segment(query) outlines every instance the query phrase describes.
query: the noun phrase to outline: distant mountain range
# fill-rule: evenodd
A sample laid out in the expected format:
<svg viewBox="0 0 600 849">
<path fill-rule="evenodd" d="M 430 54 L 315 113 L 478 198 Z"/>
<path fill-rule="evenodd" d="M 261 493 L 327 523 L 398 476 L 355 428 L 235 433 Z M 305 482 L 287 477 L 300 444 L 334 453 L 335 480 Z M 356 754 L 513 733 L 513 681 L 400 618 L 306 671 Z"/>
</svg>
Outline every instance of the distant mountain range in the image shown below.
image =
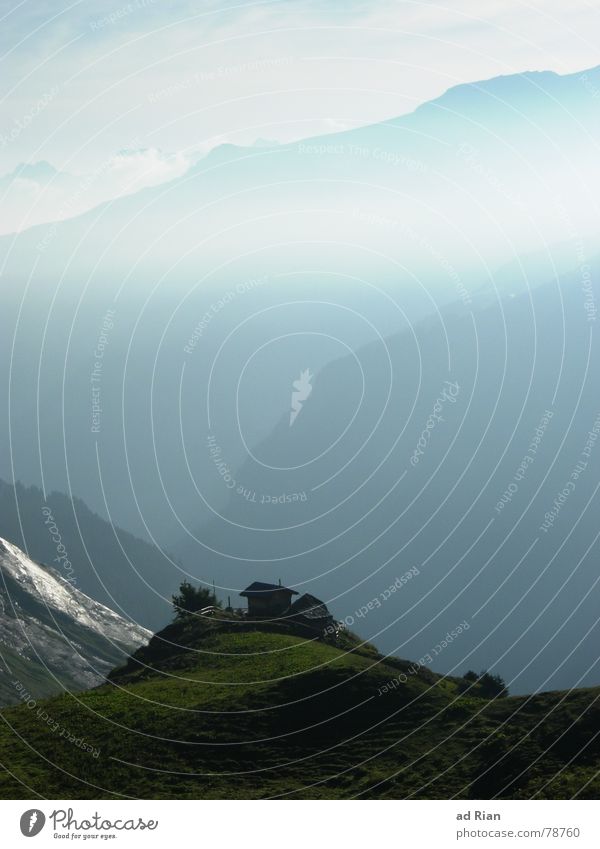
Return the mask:
<svg viewBox="0 0 600 849">
<path fill-rule="evenodd" d="M 436 662 L 449 673 L 470 655 L 479 667 L 497 657 L 514 692 L 596 682 L 596 486 L 600 448 L 591 449 L 573 497 L 561 495 L 594 432 L 599 411 L 594 382 L 600 361 L 596 335 L 600 176 L 598 161 L 600 68 L 576 74 L 526 73 L 457 87 L 411 114 L 353 130 L 273 147 L 220 146 L 176 179 L 97 206 L 84 214 L 0 239 L 4 307 L 0 313 L 0 389 L 10 411 L 0 422 L 0 475 L 47 492 L 76 493 L 104 521 L 90 566 L 83 542 L 75 558 L 93 597 L 122 599 L 122 612 L 152 626 L 164 625 L 169 595 L 182 577 L 176 559 L 155 552 L 174 551 L 190 574 L 217 586 L 222 598 L 253 580 L 311 583 L 340 618 L 357 611 L 415 565 L 422 578 L 360 624 L 361 633 L 389 653 L 423 656 L 459 620 L 473 621 L 467 636 Z M 289 427 L 293 383 L 308 369 L 315 379 L 300 414 Z M 445 402 L 440 427 L 427 427 L 447 380 L 460 387 L 457 403 Z M 109 528 L 113 523 L 153 546 L 152 554 L 131 539 L 123 545 L 140 575 L 136 575 Z M 46 533 L 38 517 L 44 494 L 35 493 L 31 524 L 17 543 Z M 545 412 L 552 412 L 531 466 L 521 469 Z M 79 529 L 68 499 L 61 513 L 75 547 Z"/>
<path fill-rule="evenodd" d="M 150 639 L 151 633 L 95 601 L 74 587 L 58 570 L 36 563 L 10 542 L 0 538 L 0 706 L 22 702 L 31 702 L 54 693 L 87 689 L 102 683 L 110 670 L 129 653 Z"/>
<path fill-rule="evenodd" d="M 105 498 L 123 527 L 148 539 L 147 523 L 160 540 L 176 540 L 184 526 L 207 514 L 194 483 L 211 468 L 200 445 L 208 428 L 205 402 L 213 358 L 219 353 L 210 406 L 233 467 L 245 459 L 228 403 L 246 358 L 271 335 L 310 331 L 316 370 L 342 355 L 343 346 L 319 334 L 328 333 L 354 348 L 373 340 L 378 331 L 384 338 L 452 303 L 466 316 L 481 305 L 517 294 L 588 265 L 597 254 L 597 216 L 589 213 L 600 191 L 596 141 L 600 133 L 600 118 L 594 91 L 600 89 L 600 68 L 578 74 L 528 73 L 460 86 L 411 114 L 378 124 L 286 145 L 244 148 L 224 144 L 196 163 L 184 176 L 115 200 L 66 221 L 44 224 L 0 240 L 0 265 L 5 283 L 0 321 L 0 392 L 11 399 L 12 433 L 0 422 L 0 441 L 12 447 L 0 460 L 0 476 L 77 494 L 106 519 Z M 249 365 L 260 370 L 261 417 L 254 417 L 245 436 L 249 445 L 257 445 L 276 427 L 282 411 L 261 388 L 278 379 L 267 350 Z M 101 410 L 94 434 L 91 383 L 99 340 L 102 350 Z M 293 375 L 300 368 L 292 338 L 278 346 L 277 363 Z M 221 486 L 210 492 L 211 503 L 223 503 Z M 220 346 L 235 327 L 235 345 Z M 250 369 L 242 393 L 256 380 Z M 182 409 L 183 423 L 172 411 Z"/>
</svg>

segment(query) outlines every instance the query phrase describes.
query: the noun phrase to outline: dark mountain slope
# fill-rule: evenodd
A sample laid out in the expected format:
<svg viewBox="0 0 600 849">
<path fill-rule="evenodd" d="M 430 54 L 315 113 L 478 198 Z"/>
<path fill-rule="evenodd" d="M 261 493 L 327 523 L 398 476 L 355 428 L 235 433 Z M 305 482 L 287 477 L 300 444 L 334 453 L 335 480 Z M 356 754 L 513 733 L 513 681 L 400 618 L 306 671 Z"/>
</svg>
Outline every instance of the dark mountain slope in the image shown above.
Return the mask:
<svg viewBox="0 0 600 849">
<path fill-rule="evenodd" d="M 516 292 L 497 299 L 490 289 L 488 303 L 471 312 L 458 303 L 392 337 L 361 347 L 314 372 L 313 389 L 292 429 L 289 425 L 289 384 L 280 379 L 263 392 L 279 396 L 282 412 L 278 426 L 232 474 L 239 488 L 226 490 L 215 464 L 202 481 L 203 493 L 217 486 L 230 497 L 219 518 L 198 526 L 174 548 L 186 563 L 202 563 L 210 547 L 211 574 L 228 594 L 254 580 L 283 581 L 299 590 L 308 585 L 341 619 L 376 598 L 410 568 L 417 566 L 419 576 L 355 623 L 355 630 L 386 653 L 422 657 L 450 630 L 466 618 L 472 627 L 436 660 L 436 672 L 487 666 L 497 659 L 513 693 L 598 684 L 598 624 L 597 513 L 600 448 L 595 447 L 600 425 L 597 385 L 600 351 L 594 323 L 588 320 L 580 268 L 519 295 L 522 279 L 515 268 L 502 272 L 507 289 L 512 279 Z M 215 424 L 216 440 L 226 461 L 234 454 L 238 442 Z M 564 501 L 551 528 L 543 523 L 559 496 Z M 304 499 L 272 503 L 272 496 L 301 492 Z M 305 350 L 297 366 L 314 366 L 313 351 Z M 455 399 L 443 397 L 446 380 L 457 384 Z M 236 420 L 234 391 L 227 398 L 230 420 Z M 261 408 L 240 413 L 241 429 Z M 595 272 L 600 266 L 598 255 L 589 262 Z M 431 420 L 437 402 L 439 419 Z"/>
<path fill-rule="evenodd" d="M 84 593 L 146 627 L 155 630 L 163 626 L 170 616 L 170 594 L 181 581 L 181 574 L 168 556 L 155 547 L 110 523 L 91 511 L 82 500 L 52 491 L 45 500 L 42 491 L 36 487 L 25 487 L 20 484 L 12 485 L 0 480 L 0 535 L 13 541 L 36 560 L 53 565 L 66 578 Z"/>
</svg>

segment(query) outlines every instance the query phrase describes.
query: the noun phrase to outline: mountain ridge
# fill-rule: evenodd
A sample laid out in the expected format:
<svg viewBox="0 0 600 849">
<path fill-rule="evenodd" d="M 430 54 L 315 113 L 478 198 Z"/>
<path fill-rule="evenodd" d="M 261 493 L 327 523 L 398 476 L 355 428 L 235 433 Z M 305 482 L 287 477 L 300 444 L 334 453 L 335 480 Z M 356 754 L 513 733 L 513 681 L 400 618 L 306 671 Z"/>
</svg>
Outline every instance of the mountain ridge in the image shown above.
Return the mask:
<svg viewBox="0 0 600 849">
<path fill-rule="evenodd" d="M 19 693 L 24 689 L 32 699 L 66 688 L 77 689 L 99 685 L 118 659 L 151 637 L 150 632 L 131 622 L 76 589 L 56 570 L 34 562 L 16 546 L 0 537 L 0 657 L 2 661 L 0 672 L 0 699 L 5 704 L 19 701 Z"/>
<path fill-rule="evenodd" d="M 242 145 L 226 142 L 216 145 L 190 165 L 188 172 L 159 184 L 158 188 L 168 191 L 171 184 L 175 185 L 212 168 L 227 164 L 228 160 L 246 159 L 271 153 L 275 150 L 293 150 L 299 145 L 309 145 L 321 142 L 334 144 L 357 131 L 367 133 L 379 127 L 395 126 L 400 122 L 416 117 L 431 108 L 447 108 L 453 102 L 475 94 L 475 109 L 481 96 L 491 96 L 500 102 L 504 99 L 498 96 L 504 90 L 517 87 L 524 82 L 531 83 L 533 90 L 526 93 L 552 94 L 543 86 L 537 86 L 537 81 L 544 80 L 565 85 L 592 76 L 597 78 L 600 87 L 600 65 L 561 75 L 553 70 L 535 70 L 494 76 L 470 82 L 459 83 L 448 88 L 441 94 L 416 106 L 413 110 L 375 122 L 366 124 L 352 129 L 310 135 L 290 142 L 262 145 L 252 144 Z M 118 195 L 101 201 L 88 209 L 67 218 L 46 220 L 25 229 L 45 228 L 61 222 L 82 218 L 89 220 L 101 209 L 142 195 L 149 190 L 157 189 L 156 185 L 147 185 L 123 197 Z M 43 166 L 45 178 L 51 173 L 76 180 L 72 175 L 60 172 L 50 163 L 42 160 L 31 163 L 21 163 L 11 173 L 0 177 L 0 181 L 18 176 L 20 171 Z M 13 234 L 6 234 L 0 238 L 15 238 Z M 134 153 L 145 152 L 146 148 L 141 148 Z"/>
</svg>

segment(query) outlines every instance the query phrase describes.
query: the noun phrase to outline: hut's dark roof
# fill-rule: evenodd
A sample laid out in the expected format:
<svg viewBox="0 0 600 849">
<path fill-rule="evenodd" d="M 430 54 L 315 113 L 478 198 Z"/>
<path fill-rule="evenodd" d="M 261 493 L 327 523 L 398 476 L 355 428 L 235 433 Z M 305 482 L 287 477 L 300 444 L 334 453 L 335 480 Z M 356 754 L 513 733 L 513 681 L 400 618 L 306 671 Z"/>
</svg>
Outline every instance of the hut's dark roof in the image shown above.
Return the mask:
<svg viewBox="0 0 600 849">
<path fill-rule="evenodd" d="M 291 589 L 283 586 L 260 582 L 255 581 L 239 594 L 244 597 L 272 594 L 277 591 L 283 591 L 292 594 L 298 595 L 297 591 Z"/>
<path fill-rule="evenodd" d="M 300 614 L 306 618 L 316 620 L 331 619 L 332 616 L 325 603 L 310 594 L 304 594 L 290 606 L 290 613 L 295 614 Z"/>
</svg>

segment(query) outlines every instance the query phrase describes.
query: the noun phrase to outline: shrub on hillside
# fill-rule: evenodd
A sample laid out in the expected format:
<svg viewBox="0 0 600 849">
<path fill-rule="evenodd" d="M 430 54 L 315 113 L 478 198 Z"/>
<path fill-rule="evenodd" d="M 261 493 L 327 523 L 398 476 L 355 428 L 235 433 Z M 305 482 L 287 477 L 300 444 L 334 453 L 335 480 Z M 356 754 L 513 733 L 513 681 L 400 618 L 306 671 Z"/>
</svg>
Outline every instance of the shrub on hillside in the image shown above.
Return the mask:
<svg viewBox="0 0 600 849">
<path fill-rule="evenodd" d="M 188 615 L 196 613 L 207 607 L 212 606 L 218 607 L 220 606 L 214 593 L 206 587 L 195 587 L 187 581 L 183 581 L 180 586 L 178 594 L 172 596 L 173 607 L 177 619 L 181 619 Z"/>
<path fill-rule="evenodd" d="M 463 677 L 464 682 L 468 682 L 460 687 L 462 692 L 469 690 L 473 695 L 477 695 L 486 698 L 500 698 L 507 697 L 509 693 L 508 688 L 504 680 L 498 675 L 490 673 L 486 670 L 482 670 L 479 674 L 469 669 Z"/>
</svg>

